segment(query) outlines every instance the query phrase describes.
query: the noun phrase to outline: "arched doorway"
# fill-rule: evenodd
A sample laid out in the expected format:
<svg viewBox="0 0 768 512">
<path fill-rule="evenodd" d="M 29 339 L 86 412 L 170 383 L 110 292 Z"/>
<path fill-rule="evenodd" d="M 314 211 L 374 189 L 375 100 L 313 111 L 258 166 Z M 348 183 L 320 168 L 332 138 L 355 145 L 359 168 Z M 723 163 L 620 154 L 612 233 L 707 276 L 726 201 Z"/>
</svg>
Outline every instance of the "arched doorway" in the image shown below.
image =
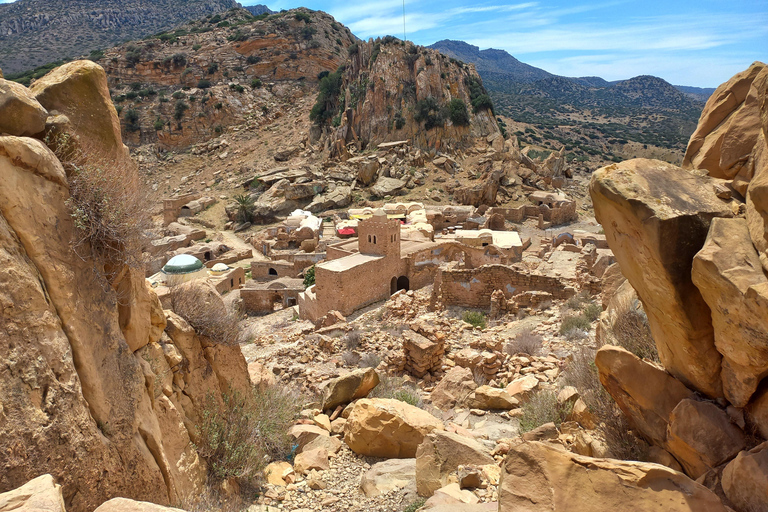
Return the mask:
<svg viewBox="0 0 768 512">
<path fill-rule="evenodd" d="M 400 276 L 397 280 L 397 290 L 404 290 L 408 291 L 409 289 L 409 279 L 405 276 Z"/>
<path fill-rule="evenodd" d="M 277 271 L 273 268 L 269 268 L 268 274 L 271 275 L 276 276 L 278 275 Z"/>
<path fill-rule="evenodd" d="M 392 277 L 390 285 L 390 294 L 393 294 L 398 290 L 397 285 L 397 277 Z"/>
<path fill-rule="evenodd" d="M 206 251 L 204 254 L 204 258 L 206 261 L 210 261 L 212 257 L 211 253 L 210 251 Z"/>
</svg>

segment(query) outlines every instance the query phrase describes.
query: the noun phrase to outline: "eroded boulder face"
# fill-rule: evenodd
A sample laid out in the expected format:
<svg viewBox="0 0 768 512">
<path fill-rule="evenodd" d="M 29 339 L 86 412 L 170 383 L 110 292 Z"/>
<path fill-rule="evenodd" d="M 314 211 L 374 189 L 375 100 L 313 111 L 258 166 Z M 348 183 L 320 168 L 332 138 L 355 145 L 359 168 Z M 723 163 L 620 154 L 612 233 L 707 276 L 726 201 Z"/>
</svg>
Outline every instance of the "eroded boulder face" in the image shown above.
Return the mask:
<svg viewBox="0 0 768 512">
<path fill-rule="evenodd" d="M 760 113 L 757 107 L 758 93 L 755 81 L 758 76 L 768 72 L 768 67 L 760 62 L 755 62 L 749 69 L 736 75 L 727 82 L 719 86 L 706 103 L 697 127 L 690 140 L 681 166 L 686 169 L 707 169 L 712 177 L 727 179 L 733 179 L 747 163 L 760 131 Z"/>
<path fill-rule="evenodd" d="M 716 196 L 711 179 L 694 175 L 671 164 L 655 160 L 635 159 L 598 169 L 593 175 L 590 187 L 596 218 L 603 225 L 608 242 L 624 274 L 642 301 L 663 367 L 689 387 L 712 397 L 719 397 L 723 394 L 720 373 L 721 355 L 716 351 L 710 309 L 691 279 L 692 258 L 703 247 L 712 218 L 733 216 L 730 205 Z"/>
<path fill-rule="evenodd" d="M 27 88 L 20 84 L 4 80 L 0 77 L 0 134 L 5 134 L 17 136 L 30 136 L 44 131 L 48 113 L 30 93 Z"/>
<path fill-rule="evenodd" d="M 55 483 L 53 477 L 49 474 L 45 474 L 33 479 L 16 489 L 6 492 L 0 494 L 0 512 L 9 512 L 13 511 L 22 512 L 46 511 L 47 512 L 66 512 L 61 492 L 61 486 Z"/>
<path fill-rule="evenodd" d="M 503 463 L 499 488 L 499 512 L 613 512 L 618 511 L 649 512 L 724 512 L 728 511 L 714 493 L 683 474 L 658 464 L 591 458 L 570 453 L 554 445 L 538 442 L 527 442 L 512 448 Z"/>
<path fill-rule="evenodd" d="M 693 260 L 692 278 L 711 310 L 717 350 L 723 355 L 722 368 L 722 379 L 725 396 L 732 405 L 743 408 L 749 401 L 763 378 L 768 375 L 768 282 L 750 238 L 746 220 L 742 218 L 729 219 L 714 219 L 704 246 Z"/>
</svg>

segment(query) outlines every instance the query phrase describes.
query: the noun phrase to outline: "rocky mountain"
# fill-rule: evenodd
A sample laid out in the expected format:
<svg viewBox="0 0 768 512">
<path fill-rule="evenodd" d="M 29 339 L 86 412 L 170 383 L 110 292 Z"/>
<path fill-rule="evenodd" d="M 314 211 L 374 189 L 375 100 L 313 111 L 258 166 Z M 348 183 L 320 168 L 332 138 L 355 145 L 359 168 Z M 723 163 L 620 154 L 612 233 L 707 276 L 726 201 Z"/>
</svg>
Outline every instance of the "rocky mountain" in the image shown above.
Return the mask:
<svg viewBox="0 0 768 512">
<path fill-rule="evenodd" d="M 273 14 L 274 12 L 265 5 L 261 4 L 256 4 L 258 5 L 244 6 L 243 8 L 249 11 L 252 15 L 257 16 L 264 14 Z"/>
<path fill-rule="evenodd" d="M 349 58 L 342 69 L 325 77 L 320 83 L 320 94 L 311 116 L 336 145 L 335 152 L 341 151 L 346 145 L 353 142 L 360 148 L 384 142 L 411 139 L 415 146 L 440 149 L 447 144 L 467 142 L 470 137 L 483 137 L 500 133 L 493 112 L 491 100 L 473 66 L 460 63 L 435 51 L 388 36 L 371 42 L 356 44 L 349 48 Z"/>
<path fill-rule="evenodd" d="M 97 2 L 92 0 L 19 0 L 9 4 L 0 4 L 0 66 L 6 74 L 22 71 L 66 58 L 72 58 L 107 48 L 128 40 L 141 38 L 154 33 L 172 28 L 184 21 L 222 12 L 240 5 L 234 0 L 110 0 Z"/>
<path fill-rule="evenodd" d="M 349 30 L 325 13 L 303 9 L 253 17 L 246 9 L 238 9 L 185 24 L 170 32 L 110 49 L 98 61 L 106 70 L 112 95 L 120 116 L 126 142 L 131 145 L 155 143 L 164 148 L 184 148 L 219 134 L 228 126 L 248 120 L 254 125 L 279 114 L 275 106 L 277 101 L 312 93 L 320 73 L 334 71 L 347 57 L 347 49 L 356 39 Z"/>
</svg>

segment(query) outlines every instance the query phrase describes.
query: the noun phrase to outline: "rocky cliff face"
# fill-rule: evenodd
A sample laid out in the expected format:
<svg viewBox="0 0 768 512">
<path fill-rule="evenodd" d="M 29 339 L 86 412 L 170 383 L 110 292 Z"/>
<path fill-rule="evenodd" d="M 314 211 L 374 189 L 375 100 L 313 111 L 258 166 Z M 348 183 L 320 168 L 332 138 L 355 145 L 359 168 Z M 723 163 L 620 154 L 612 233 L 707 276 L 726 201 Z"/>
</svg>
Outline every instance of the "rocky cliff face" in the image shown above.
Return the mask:
<svg viewBox="0 0 768 512">
<path fill-rule="evenodd" d="M 94 2 L 87 0 L 19 0 L 13 3 L 0 6 L 0 65 L 7 73 L 18 72 L 64 58 L 71 58 L 117 44 L 123 41 L 142 37 L 212 13 L 219 13 L 239 6 L 235 0 L 166 0 L 162 1 L 140 0 Z"/>
<path fill-rule="evenodd" d="M 768 68 L 759 62 L 719 88 L 709 101 L 687 150 L 685 164 L 689 171 L 654 160 L 632 160 L 603 168 L 594 173 L 590 189 L 596 213 L 623 273 L 643 303 L 665 373 L 616 348 L 603 347 L 596 358 L 601 380 L 635 427 L 649 442 L 668 451 L 682 466 L 686 473 L 711 487 L 739 512 L 764 508 L 768 495 L 763 491 L 768 483 L 768 471 L 754 462 L 766 456 L 766 443 L 749 450 L 768 435 L 767 393 L 768 359 L 768 262 L 766 253 L 768 208 L 768 145 Z M 714 401 L 700 399 L 704 394 Z"/>
<path fill-rule="evenodd" d="M 375 42 L 361 43 L 351 47 L 343 69 L 328 77 L 336 82 L 334 89 L 339 95 L 321 93 L 314 114 L 337 154 L 340 147 L 353 142 L 362 148 L 384 142 L 410 139 L 415 146 L 425 148 L 448 149 L 467 145 L 471 138 L 488 136 L 500 132 L 493 114 L 491 103 L 473 66 L 458 62 L 435 51 L 388 37 Z"/>
<path fill-rule="evenodd" d="M 57 70 L 26 92 L 25 108 L 44 116 L 55 109 L 60 114 L 49 116 L 37 138 L 22 136 L 30 127 L 5 125 L 0 147 L 0 321 L 0 491 L 9 490 L 42 473 L 51 473 L 60 484 L 68 511 L 89 511 L 114 495 L 162 503 L 177 503 L 197 493 L 205 482 L 205 467 L 191 442 L 200 405 L 208 392 L 218 396 L 227 384 L 244 389 L 248 380 L 240 347 L 221 347 L 197 336 L 185 322 L 168 310 L 164 313 L 157 297 L 147 286 L 142 273 L 123 269 L 110 284 L 94 267 L 95 261 L 84 248 L 77 255 L 72 248 L 76 228 L 67 203 L 70 198 L 69 181 L 61 162 L 43 141 L 52 130 L 60 130 L 73 140 L 130 169 L 128 157 L 120 137 L 116 113 L 108 99 L 104 70 L 89 61 L 78 61 Z M 0 119 L 8 116 L 7 102 L 0 104 Z M 0 78 L 0 89 L 8 84 Z"/>
<path fill-rule="evenodd" d="M 355 40 L 351 32 L 325 13 L 301 9 L 255 18 L 245 9 L 237 9 L 218 16 L 209 16 L 153 38 L 120 46 L 107 51 L 100 62 L 106 70 L 112 95 L 119 112 L 125 140 L 130 145 L 157 143 L 160 147 L 180 149 L 215 136 L 228 126 L 250 120 L 254 127 L 274 114 L 274 104 L 280 98 L 301 96 L 316 83 L 318 74 L 336 69 L 346 56 L 347 49 Z"/>
</svg>

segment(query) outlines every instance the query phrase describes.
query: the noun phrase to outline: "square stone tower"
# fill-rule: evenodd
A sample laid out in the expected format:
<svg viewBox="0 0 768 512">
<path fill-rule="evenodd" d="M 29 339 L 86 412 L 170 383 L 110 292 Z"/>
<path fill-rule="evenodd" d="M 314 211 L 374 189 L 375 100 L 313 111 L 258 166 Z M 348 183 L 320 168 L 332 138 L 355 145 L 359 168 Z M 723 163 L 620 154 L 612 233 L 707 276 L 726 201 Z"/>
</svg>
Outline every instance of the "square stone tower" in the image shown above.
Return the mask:
<svg viewBox="0 0 768 512">
<path fill-rule="evenodd" d="M 359 253 L 364 254 L 400 257 L 400 228 L 401 224 L 398 219 L 388 219 L 385 212 L 381 209 L 377 209 L 371 218 L 362 220 L 358 223 L 358 241 Z"/>
</svg>

